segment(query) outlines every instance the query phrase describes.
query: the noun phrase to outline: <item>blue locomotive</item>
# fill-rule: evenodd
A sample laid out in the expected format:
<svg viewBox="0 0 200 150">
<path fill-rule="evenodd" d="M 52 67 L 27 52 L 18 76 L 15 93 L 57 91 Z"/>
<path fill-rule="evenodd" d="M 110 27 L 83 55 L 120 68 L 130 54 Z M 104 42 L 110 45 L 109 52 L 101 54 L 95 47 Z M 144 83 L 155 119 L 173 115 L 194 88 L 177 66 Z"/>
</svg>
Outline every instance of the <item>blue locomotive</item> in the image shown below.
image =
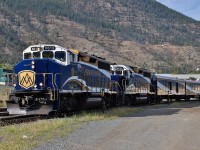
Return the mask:
<svg viewBox="0 0 200 150">
<path fill-rule="evenodd" d="M 122 105 L 124 96 L 123 82 L 124 76 L 112 74 L 110 63 L 101 58 L 76 51 L 78 50 L 66 49 L 57 45 L 32 45 L 23 51 L 23 60 L 14 66 L 14 90 L 9 95 L 9 99 L 7 102 L 7 109 L 10 114 L 25 114 L 23 115 L 31 114 L 49 114 L 57 112 L 66 112 L 97 107 L 104 109 L 109 106 Z"/>
</svg>

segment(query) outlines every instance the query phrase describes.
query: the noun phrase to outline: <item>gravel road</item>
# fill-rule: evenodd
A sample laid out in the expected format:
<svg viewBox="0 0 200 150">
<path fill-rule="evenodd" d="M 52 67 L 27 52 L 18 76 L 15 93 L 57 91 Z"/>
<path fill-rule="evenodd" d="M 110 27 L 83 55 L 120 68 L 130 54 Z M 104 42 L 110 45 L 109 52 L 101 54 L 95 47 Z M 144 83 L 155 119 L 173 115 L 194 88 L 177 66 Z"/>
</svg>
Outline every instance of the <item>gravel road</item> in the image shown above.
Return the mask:
<svg viewBox="0 0 200 150">
<path fill-rule="evenodd" d="M 58 150 L 62 149 L 71 150 L 162 150 L 196 150 L 200 149 L 200 102 L 196 101 L 197 102 L 186 102 L 181 104 L 177 106 L 170 106 L 158 108 L 150 108 L 144 111 L 130 116 L 117 119 L 113 120 L 108 120 L 92 122 L 84 123 L 79 126 L 79 128 L 65 138 L 56 139 L 49 143 L 44 144 L 33 150 Z"/>
</svg>

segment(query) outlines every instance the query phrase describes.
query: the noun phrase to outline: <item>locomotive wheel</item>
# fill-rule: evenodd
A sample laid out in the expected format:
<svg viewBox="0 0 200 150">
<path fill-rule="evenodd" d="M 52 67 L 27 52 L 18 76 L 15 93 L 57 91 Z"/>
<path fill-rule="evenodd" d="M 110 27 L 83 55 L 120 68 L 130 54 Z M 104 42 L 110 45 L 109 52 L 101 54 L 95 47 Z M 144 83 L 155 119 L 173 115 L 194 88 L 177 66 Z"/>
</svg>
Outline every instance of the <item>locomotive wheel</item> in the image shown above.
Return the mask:
<svg viewBox="0 0 200 150">
<path fill-rule="evenodd" d="M 54 118 L 59 118 L 57 117 L 62 118 L 64 117 L 64 114 L 58 111 L 52 111 L 47 115 L 47 119 Z"/>
<path fill-rule="evenodd" d="M 105 98 L 102 98 L 101 107 L 103 113 L 105 113 L 107 108 L 106 106 L 106 102 Z"/>
<path fill-rule="evenodd" d="M 125 105 L 127 106 L 131 106 L 131 98 L 130 97 L 126 95 L 125 98 Z"/>
<path fill-rule="evenodd" d="M 153 99 L 152 95 L 148 95 L 147 98 L 147 104 L 149 104 L 153 103 L 154 99 Z"/>
<path fill-rule="evenodd" d="M 52 112 L 49 112 L 48 116 L 47 114 L 47 119 L 54 118 L 56 113 L 55 111 L 50 111 Z"/>
</svg>

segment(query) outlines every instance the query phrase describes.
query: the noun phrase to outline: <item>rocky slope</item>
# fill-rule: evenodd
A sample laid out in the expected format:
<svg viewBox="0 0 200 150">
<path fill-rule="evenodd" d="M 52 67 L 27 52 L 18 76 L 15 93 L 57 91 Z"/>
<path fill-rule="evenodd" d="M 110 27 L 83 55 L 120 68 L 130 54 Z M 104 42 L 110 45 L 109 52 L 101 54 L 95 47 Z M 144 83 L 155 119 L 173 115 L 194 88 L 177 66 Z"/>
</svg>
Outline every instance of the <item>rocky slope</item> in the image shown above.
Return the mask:
<svg viewBox="0 0 200 150">
<path fill-rule="evenodd" d="M 136 65 L 165 72 L 181 72 L 194 71 L 200 65 L 200 61 L 197 56 L 199 56 L 200 27 L 200 23 L 192 19 L 174 11 L 153 0 L 145 1 L 147 0 L 129 0 L 125 1 L 121 0 L 57 0 L 58 1 L 50 0 L 23 0 L 11 1 L 5 0 L 0 2 L 0 41 L 1 47 L 0 56 L 0 63 L 7 63 L 14 64 L 21 58 L 23 49 L 32 44 L 47 43 L 51 43 L 58 44 L 65 47 L 74 48 L 103 57 L 113 62 L 127 64 Z M 7 59 L 9 57 L 12 59 Z"/>
</svg>

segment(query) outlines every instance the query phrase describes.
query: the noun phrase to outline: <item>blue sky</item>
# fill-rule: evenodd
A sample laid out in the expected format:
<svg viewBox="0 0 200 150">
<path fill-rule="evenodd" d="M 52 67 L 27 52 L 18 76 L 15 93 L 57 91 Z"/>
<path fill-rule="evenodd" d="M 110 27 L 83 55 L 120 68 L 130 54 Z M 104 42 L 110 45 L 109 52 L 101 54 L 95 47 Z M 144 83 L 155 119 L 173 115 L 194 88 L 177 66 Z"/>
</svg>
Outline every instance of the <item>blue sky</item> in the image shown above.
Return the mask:
<svg viewBox="0 0 200 150">
<path fill-rule="evenodd" d="M 159 2 L 167 6 L 168 7 L 173 9 L 186 15 L 187 16 L 191 17 L 199 21 L 200 21 L 200 0 L 156 0 Z"/>
</svg>

